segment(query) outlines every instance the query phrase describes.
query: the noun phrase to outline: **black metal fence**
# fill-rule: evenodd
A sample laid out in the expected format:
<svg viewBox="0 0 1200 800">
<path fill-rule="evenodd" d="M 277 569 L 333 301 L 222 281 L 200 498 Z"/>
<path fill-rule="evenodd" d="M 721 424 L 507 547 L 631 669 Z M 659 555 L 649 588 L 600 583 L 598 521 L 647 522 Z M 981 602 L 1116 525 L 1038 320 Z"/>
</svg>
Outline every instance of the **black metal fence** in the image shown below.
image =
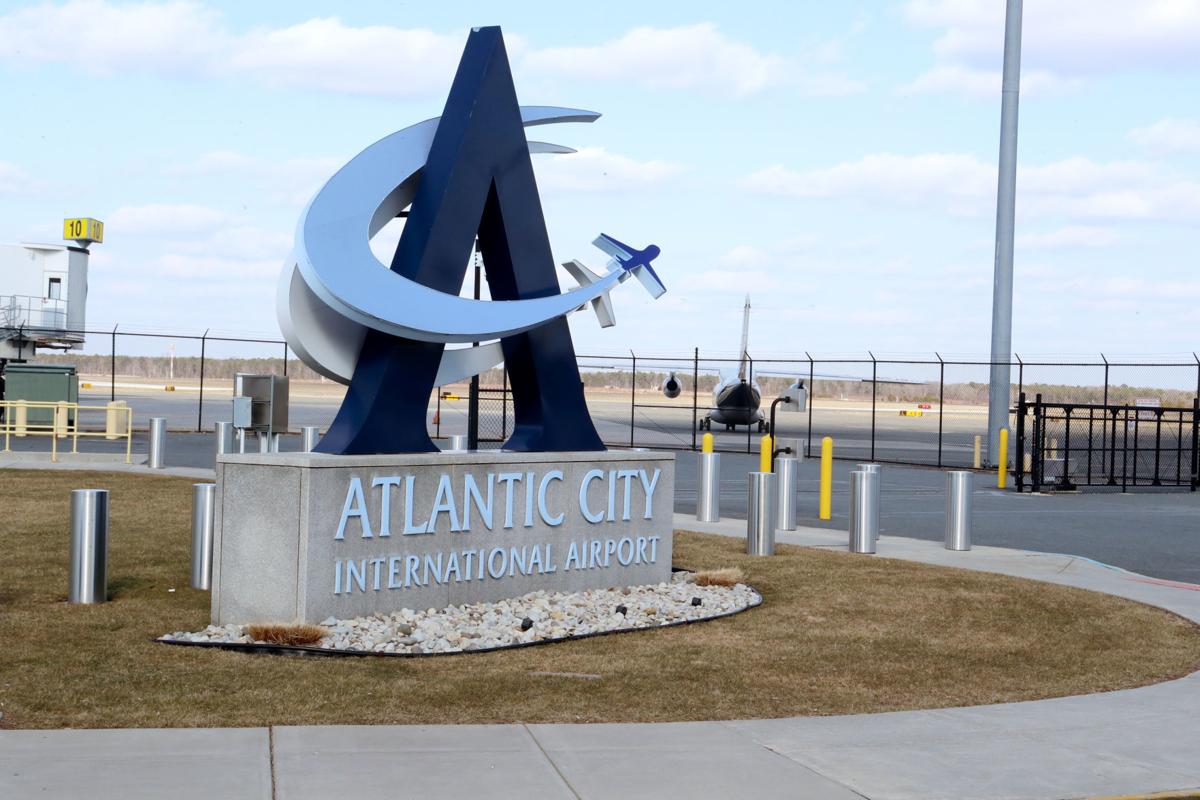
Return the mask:
<svg viewBox="0 0 1200 800">
<path fill-rule="evenodd" d="M 1071 490 L 1080 486 L 1101 487 L 1123 491 L 1139 487 L 1185 488 L 1194 492 L 1200 481 L 1200 397 L 1194 398 L 1188 407 L 1167 407 L 1144 405 L 1110 405 L 1081 403 L 1047 403 L 1039 393 L 1030 403 L 1023 392 L 1018 398 L 1016 413 L 1016 444 L 1013 469 L 1017 491 L 1050 489 Z"/>
<path fill-rule="evenodd" d="M 795 358 L 748 357 L 745 377 L 761 386 L 763 411 L 793 380 L 801 379 L 808 390 L 808 406 L 801 414 L 779 413 L 776 438 L 794 439 L 805 454 L 817 455 L 823 436 L 831 437 L 838 458 L 961 468 L 987 462 L 987 391 L 991 361 L 941 357 L 832 357 L 808 354 Z M 328 382 L 317 392 L 318 376 L 292 356 L 282 339 L 206 333 L 181 334 L 115 328 L 73 332 L 85 335 L 90 353 L 38 354 L 38 360 L 71 360 L 94 382 L 89 390 L 167 415 L 171 426 L 207 430 L 215 420 L 226 418 L 233 371 L 272 372 L 293 377 L 291 425 L 328 425 L 340 401 L 340 388 Z M 633 353 L 626 355 L 580 355 L 578 359 L 589 407 L 602 438 L 608 446 L 695 450 L 701 446 L 698 424 L 712 409 L 712 393 L 722 374 L 736 373 L 739 359 L 693 351 L 685 356 Z M 1175 360 L 1113 360 L 1102 355 L 1094 359 L 1065 360 L 1013 358 L 1010 402 L 1015 407 L 1021 393 L 1042 395 L 1043 405 L 1071 405 L 1071 448 L 1076 450 L 1078 415 L 1085 406 L 1143 408 L 1149 404 L 1190 413 L 1193 398 L 1200 395 L 1200 357 Z M 504 371 L 498 368 L 484 376 L 478 398 L 479 442 L 502 443 L 513 430 L 513 409 Z M 436 436 L 467 432 L 467 386 L 443 392 L 430 395 L 430 431 Z M 163 353 L 171 347 L 173 380 L 179 390 L 165 403 L 123 383 L 124 376 L 158 370 L 153 377 L 169 380 Z M 728 431 L 712 427 L 717 451 L 756 453 L 760 434 L 756 425 Z M 1127 464 L 1136 450 L 1137 485 L 1154 472 L 1141 438 L 1147 419 L 1128 411 L 1139 433 L 1130 446 Z M 1179 450 L 1177 413 L 1164 413 L 1164 432 Z M 664 396 L 660 386 L 673 373 L 682 390 L 674 398 Z M 1106 432 L 1098 434 L 1113 462 L 1111 410 Z M 1160 483 L 1178 464 L 1164 467 L 1165 445 L 1161 445 L 1158 470 Z M 1014 413 L 1009 426 L 1015 428 L 1022 415 Z M 0 339 L 20 331 L 0 329 Z M 1178 472 L 1191 474 L 1185 458 Z"/>
</svg>

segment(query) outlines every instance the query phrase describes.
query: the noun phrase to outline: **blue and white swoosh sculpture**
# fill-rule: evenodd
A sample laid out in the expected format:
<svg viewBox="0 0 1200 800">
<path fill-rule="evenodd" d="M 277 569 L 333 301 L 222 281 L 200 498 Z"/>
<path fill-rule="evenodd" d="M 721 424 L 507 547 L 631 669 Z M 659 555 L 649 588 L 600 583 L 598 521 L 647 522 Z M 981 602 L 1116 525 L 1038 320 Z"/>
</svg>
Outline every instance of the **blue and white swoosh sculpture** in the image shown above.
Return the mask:
<svg viewBox="0 0 1200 800">
<path fill-rule="evenodd" d="M 287 343 L 308 366 L 334 381 L 349 383 L 367 328 L 409 339 L 447 343 L 486 342 L 483 346 L 445 350 L 436 383 L 442 386 L 490 368 L 503 360 L 498 339 L 529 330 L 592 303 L 609 309 L 601 323 L 612 321 L 606 295 L 614 286 L 635 275 L 656 298 L 665 290 L 648 263 L 659 251 L 654 245 L 638 252 L 602 234 L 595 244 L 614 256 L 605 275 L 591 275 L 574 290 L 548 297 L 507 301 L 473 300 L 435 290 L 392 272 L 373 255 L 368 240 L 411 204 L 439 122 L 434 118 L 393 133 L 364 150 L 334 174 L 310 202 L 300 217 L 293 253 L 282 273 L 277 295 L 278 318 Z M 592 122 L 600 116 L 596 112 L 554 107 L 522 106 L 521 115 L 524 126 L 564 122 Z M 531 153 L 570 153 L 570 148 L 530 141 Z"/>
</svg>

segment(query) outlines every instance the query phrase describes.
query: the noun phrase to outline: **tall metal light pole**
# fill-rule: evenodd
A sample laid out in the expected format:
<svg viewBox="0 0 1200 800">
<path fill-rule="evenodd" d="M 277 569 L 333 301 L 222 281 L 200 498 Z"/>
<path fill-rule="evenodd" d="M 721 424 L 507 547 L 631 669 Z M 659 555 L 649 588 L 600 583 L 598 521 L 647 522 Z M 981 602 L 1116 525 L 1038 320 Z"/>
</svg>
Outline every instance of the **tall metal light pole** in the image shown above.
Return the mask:
<svg viewBox="0 0 1200 800">
<path fill-rule="evenodd" d="M 1014 238 L 1022 10 L 1023 0 L 1007 0 L 1004 46 L 999 164 L 991 342 L 991 362 L 989 392 L 987 462 L 994 466 L 998 450 L 999 430 L 1009 424 L 1012 336 L 1013 260 Z"/>
</svg>

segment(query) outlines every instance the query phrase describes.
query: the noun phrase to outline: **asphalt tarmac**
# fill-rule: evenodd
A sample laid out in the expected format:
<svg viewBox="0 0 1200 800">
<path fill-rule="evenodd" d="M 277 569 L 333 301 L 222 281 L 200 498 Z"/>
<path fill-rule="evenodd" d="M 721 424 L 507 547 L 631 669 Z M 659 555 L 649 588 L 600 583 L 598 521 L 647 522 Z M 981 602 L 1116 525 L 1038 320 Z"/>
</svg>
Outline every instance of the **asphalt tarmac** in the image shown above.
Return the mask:
<svg viewBox="0 0 1200 800">
<path fill-rule="evenodd" d="M 1033 494 L 996 490 L 994 473 L 975 473 L 973 533 L 974 543 L 1081 556 L 1162 579 L 1200 583 L 1200 494 L 1183 491 L 1100 492 Z M 881 534 L 936 540 L 944 536 L 945 471 L 926 468 L 883 465 L 881 491 Z M 814 458 L 801 464 L 798 487 L 800 524 L 847 530 L 848 474 L 855 461 L 839 459 L 834 461 L 833 516 L 828 522 L 817 519 L 818 463 Z M 722 457 L 721 508 L 723 517 L 745 519 L 747 499 L 746 474 L 758 466 L 757 456 L 724 452 Z M 171 432 L 165 456 L 168 466 L 212 468 L 216 448 L 212 434 Z M 687 451 L 677 453 L 676 512 L 695 512 L 697 455 Z M 123 454 L 124 443 L 89 439 L 80 450 Z M 47 438 L 12 439 L 13 450 L 49 450 Z M 293 434 L 282 438 L 283 451 L 298 451 L 301 437 Z M 136 431 L 133 451 L 143 455 L 147 449 L 146 432 Z"/>
</svg>

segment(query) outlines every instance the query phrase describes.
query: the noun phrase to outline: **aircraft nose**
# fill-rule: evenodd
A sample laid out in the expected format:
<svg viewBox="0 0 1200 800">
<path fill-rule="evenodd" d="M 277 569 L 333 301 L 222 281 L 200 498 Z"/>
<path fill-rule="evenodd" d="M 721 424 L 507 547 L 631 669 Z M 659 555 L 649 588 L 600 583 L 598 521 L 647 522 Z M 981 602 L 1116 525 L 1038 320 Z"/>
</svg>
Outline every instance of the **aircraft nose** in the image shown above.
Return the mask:
<svg viewBox="0 0 1200 800">
<path fill-rule="evenodd" d="M 652 260 L 658 256 L 661 252 L 659 247 L 651 243 L 644 251 L 647 257 L 647 261 Z"/>
</svg>

